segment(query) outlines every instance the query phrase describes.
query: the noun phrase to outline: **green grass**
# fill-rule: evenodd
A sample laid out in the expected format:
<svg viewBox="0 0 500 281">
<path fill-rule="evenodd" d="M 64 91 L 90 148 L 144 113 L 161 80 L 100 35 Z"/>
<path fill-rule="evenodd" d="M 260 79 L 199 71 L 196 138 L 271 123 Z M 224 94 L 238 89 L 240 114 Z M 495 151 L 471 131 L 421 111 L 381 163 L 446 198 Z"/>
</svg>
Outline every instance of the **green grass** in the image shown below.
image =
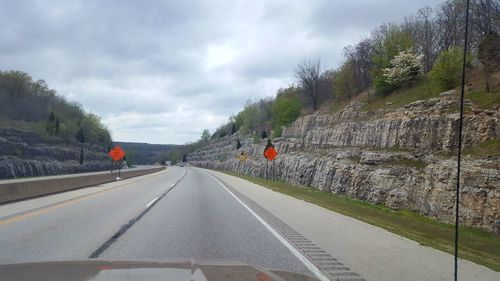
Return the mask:
<svg viewBox="0 0 500 281">
<path fill-rule="evenodd" d="M 413 159 L 402 158 L 397 160 L 387 162 L 387 164 L 404 166 L 409 167 L 411 167 L 419 169 L 424 169 L 427 165 L 426 163 L 421 160 L 417 160 Z"/>
<path fill-rule="evenodd" d="M 477 147 L 464 149 L 463 153 L 479 157 L 498 156 L 500 156 L 500 139 L 494 139 L 492 140 L 485 141 L 481 143 L 480 143 Z"/>
<path fill-rule="evenodd" d="M 402 147 L 396 146 L 392 146 L 394 147 L 363 147 L 364 150 L 376 151 L 387 152 L 411 152 L 411 149 L 409 148 Z"/>
<path fill-rule="evenodd" d="M 499 88 L 493 89 L 488 93 L 484 90 L 473 90 L 465 94 L 465 98 L 469 99 L 473 102 L 475 106 L 481 109 L 487 109 L 496 108 L 500 107 L 500 86 Z"/>
<path fill-rule="evenodd" d="M 412 86 L 396 90 L 389 94 L 385 96 L 376 95 L 372 95 L 370 99 L 371 100 L 364 109 L 368 111 L 380 109 L 385 108 L 394 109 L 399 108 L 405 105 L 419 100 L 423 100 L 439 96 L 440 90 L 437 86 L 428 79 L 424 78 Z"/>
<path fill-rule="evenodd" d="M 385 229 L 391 232 L 416 241 L 424 245 L 453 254 L 454 230 L 454 225 L 440 222 L 408 210 L 393 210 L 381 205 L 372 204 L 359 200 L 307 187 L 301 187 L 280 181 L 272 181 L 230 172 L 223 172 L 263 186 L 275 191 L 295 197 L 328 209 Z M 500 272 L 500 235 L 469 227 L 460 227 L 460 233 L 459 256 L 463 258 L 486 266 Z"/>
</svg>

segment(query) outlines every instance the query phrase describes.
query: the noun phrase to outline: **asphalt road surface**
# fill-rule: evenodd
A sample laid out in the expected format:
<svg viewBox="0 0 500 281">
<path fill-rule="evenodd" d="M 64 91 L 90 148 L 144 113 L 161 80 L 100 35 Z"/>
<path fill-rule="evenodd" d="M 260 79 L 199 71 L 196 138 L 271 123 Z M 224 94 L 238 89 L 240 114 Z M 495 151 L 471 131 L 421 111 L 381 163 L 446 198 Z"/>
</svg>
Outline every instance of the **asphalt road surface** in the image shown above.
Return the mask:
<svg viewBox="0 0 500 281">
<path fill-rule="evenodd" d="M 378 280 L 391 281 L 452 280 L 453 256 L 417 243 L 379 228 L 306 202 L 222 173 L 195 168 L 170 167 L 166 170 L 143 176 L 14 203 L 0 205 L 0 263 L 58 260 L 79 260 L 93 258 L 115 260 L 219 259 L 244 262 L 254 266 L 304 273 L 322 280 L 343 280 L 347 281 Z M 500 280 L 500 273 L 466 260 L 459 259 L 459 281 Z"/>
<path fill-rule="evenodd" d="M 164 171 L 136 178 L 79 190 L 0 206 L 0 263 L 55 260 L 69 260 L 93 258 L 126 260 L 183 258 L 192 259 L 219 259 L 243 261 L 251 265 L 303 273 L 314 276 L 308 264 L 264 222 L 218 181 L 204 171 L 190 168 L 171 167 Z"/>
</svg>

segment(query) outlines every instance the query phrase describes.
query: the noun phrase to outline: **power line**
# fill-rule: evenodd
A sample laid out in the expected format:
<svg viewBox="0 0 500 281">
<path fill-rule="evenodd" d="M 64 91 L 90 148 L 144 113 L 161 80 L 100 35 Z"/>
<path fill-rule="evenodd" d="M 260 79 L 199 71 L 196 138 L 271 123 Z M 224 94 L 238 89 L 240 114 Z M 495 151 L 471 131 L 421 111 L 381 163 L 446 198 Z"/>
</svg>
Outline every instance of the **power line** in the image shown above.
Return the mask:
<svg viewBox="0 0 500 281">
<path fill-rule="evenodd" d="M 463 52 L 462 79 L 461 85 L 460 106 L 460 112 L 458 134 L 458 142 L 457 165 L 456 192 L 455 219 L 455 230 L 454 253 L 454 280 L 458 281 L 458 252 L 459 230 L 459 215 L 460 193 L 460 182 L 461 160 L 462 139 L 463 123 L 464 99 L 465 77 L 466 58 L 467 54 L 468 36 L 469 12 L 469 5 L 470 0 L 466 0 L 465 27 L 464 45 Z"/>
</svg>

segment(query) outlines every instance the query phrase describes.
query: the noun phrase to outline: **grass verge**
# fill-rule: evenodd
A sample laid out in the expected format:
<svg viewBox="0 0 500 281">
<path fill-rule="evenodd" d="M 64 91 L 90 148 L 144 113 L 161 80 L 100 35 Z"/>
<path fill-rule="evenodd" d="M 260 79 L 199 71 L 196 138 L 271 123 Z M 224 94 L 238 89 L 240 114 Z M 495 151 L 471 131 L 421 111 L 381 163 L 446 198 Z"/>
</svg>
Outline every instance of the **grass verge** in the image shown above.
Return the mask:
<svg viewBox="0 0 500 281">
<path fill-rule="evenodd" d="M 475 106 L 481 109 L 487 109 L 496 108 L 500 107 L 500 87 L 493 89 L 488 94 L 486 91 L 482 90 L 475 90 L 468 92 L 466 92 L 465 97 L 465 98 L 469 99 L 473 102 Z"/>
<path fill-rule="evenodd" d="M 391 232 L 418 242 L 423 245 L 444 251 L 453 254 L 454 225 L 443 223 L 407 210 L 393 210 L 386 207 L 311 188 L 297 186 L 281 181 L 273 181 L 225 171 L 220 171 L 227 174 L 241 178 L 268 188 L 272 190 L 298 198 L 325 208 L 385 229 Z M 459 256 L 463 258 L 486 266 L 500 272 L 500 235 L 469 227 L 460 227 L 459 246 Z"/>
<path fill-rule="evenodd" d="M 401 166 L 411 167 L 419 169 L 424 169 L 427 165 L 426 163 L 420 160 L 418 160 L 403 158 L 404 159 L 400 159 L 388 162 L 387 164 L 389 164 Z"/>
<path fill-rule="evenodd" d="M 375 110 L 379 109 L 384 108 L 394 109 L 399 108 L 405 105 L 419 100 L 423 100 L 439 96 L 440 90 L 435 84 L 431 82 L 428 78 L 424 78 L 411 87 L 408 87 L 396 90 L 389 94 L 385 96 L 374 95 L 373 100 L 368 103 L 364 109 L 365 110 Z"/>
<path fill-rule="evenodd" d="M 469 154 L 475 156 L 481 157 L 496 156 L 500 156 L 500 139 L 494 139 L 486 141 L 485 141 L 481 143 L 476 147 L 464 149 L 464 154 Z"/>
</svg>

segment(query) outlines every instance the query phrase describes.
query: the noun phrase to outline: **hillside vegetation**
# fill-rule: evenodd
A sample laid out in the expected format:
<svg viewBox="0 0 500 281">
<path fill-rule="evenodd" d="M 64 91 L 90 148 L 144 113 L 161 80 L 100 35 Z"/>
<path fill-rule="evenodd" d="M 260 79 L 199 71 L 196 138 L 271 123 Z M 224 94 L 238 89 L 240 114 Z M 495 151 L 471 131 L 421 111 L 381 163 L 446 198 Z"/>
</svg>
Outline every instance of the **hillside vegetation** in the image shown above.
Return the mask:
<svg viewBox="0 0 500 281">
<path fill-rule="evenodd" d="M 156 163 L 161 163 L 173 157 L 168 157 L 172 152 L 178 149 L 179 145 L 173 145 L 153 144 L 145 143 L 123 142 L 114 142 L 114 144 L 119 145 L 125 150 L 126 154 L 126 160 L 128 165 L 146 165 Z"/>
<path fill-rule="evenodd" d="M 458 89 L 461 81 L 464 36 L 465 8 L 463 1 L 448 0 L 435 7 L 424 7 L 400 22 L 385 23 L 371 31 L 370 35 L 355 44 L 344 47 L 344 60 L 337 68 L 329 69 L 323 68 L 321 58 L 306 59 L 299 63 L 294 70 L 295 83 L 278 89 L 275 96 L 255 99 L 246 101 L 242 110 L 229 117 L 228 121 L 222 124 L 211 133 L 208 129 L 204 129 L 199 140 L 180 146 L 174 151 L 162 154 L 158 159 L 176 162 L 184 160 L 188 154 L 214 140 L 236 134 L 253 137 L 254 143 L 259 143 L 262 138 L 280 138 L 284 129 L 300 117 L 319 112 L 324 113 L 338 112 L 355 103 L 359 103 L 357 110 L 365 112 L 397 109 L 416 101 L 438 97 L 440 93 L 453 89 Z M 483 1 L 471 0 L 468 50 L 466 64 L 466 98 L 473 103 L 466 103 L 466 112 L 476 109 L 498 109 L 500 105 L 500 7 L 499 1 L 487 0 Z"/>
<path fill-rule="evenodd" d="M 50 88 L 45 81 L 41 80 L 34 81 L 32 77 L 26 73 L 19 71 L 0 71 L 0 127 L 7 128 L 12 127 L 27 130 L 33 130 L 44 136 L 52 136 L 67 139 L 75 139 L 82 143 L 97 144 L 104 147 L 108 147 L 111 141 L 111 137 L 109 132 L 97 115 L 91 113 L 85 112 L 78 103 L 68 101 L 54 90 Z"/>
<path fill-rule="evenodd" d="M 188 145 L 185 151 L 189 152 L 202 145 L 210 139 L 216 139 L 239 132 L 244 135 L 251 135 L 256 139 L 268 137 L 280 137 L 283 129 L 301 116 L 319 111 L 324 112 L 335 112 L 354 101 L 362 102 L 363 106 L 358 110 L 369 111 L 384 109 L 395 109 L 415 101 L 436 97 L 442 92 L 459 87 L 461 80 L 465 8 L 462 1 L 448 0 L 436 7 L 423 7 L 414 15 L 405 18 L 403 22 L 383 24 L 371 32 L 370 36 L 353 45 L 345 46 L 344 51 L 345 61 L 336 69 L 323 69 L 321 59 L 308 59 L 298 64 L 295 70 L 295 83 L 278 90 L 274 98 L 269 97 L 247 102 L 242 110 L 229 118 L 228 122 L 222 125 L 211 135 L 204 129 L 204 136 L 197 142 Z M 471 18 L 469 43 L 466 64 L 467 89 L 466 98 L 473 100 L 474 106 L 484 109 L 500 107 L 500 79 L 498 74 L 500 69 L 500 5 L 498 1 L 487 0 L 485 1 L 471 1 Z"/>
</svg>

